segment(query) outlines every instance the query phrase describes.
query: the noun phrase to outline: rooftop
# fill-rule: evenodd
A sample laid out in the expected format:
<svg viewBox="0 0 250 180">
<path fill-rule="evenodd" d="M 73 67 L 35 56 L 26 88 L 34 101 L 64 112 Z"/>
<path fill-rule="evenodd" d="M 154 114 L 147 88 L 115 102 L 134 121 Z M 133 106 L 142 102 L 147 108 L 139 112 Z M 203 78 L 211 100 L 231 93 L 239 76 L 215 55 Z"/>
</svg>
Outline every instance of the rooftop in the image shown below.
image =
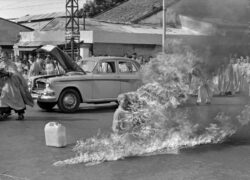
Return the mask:
<svg viewBox="0 0 250 180">
<path fill-rule="evenodd" d="M 240 26 L 244 24 L 247 24 L 250 18 L 249 9 L 249 5 L 248 0 L 186 0 L 167 0 L 166 4 L 168 9 L 172 9 L 175 14 L 191 17 L 198 20 L 210 23 L 221 26 Z M 162 0 L 129 0 L 113 8 L 94 17 L 97 20 L 103 22 L 126 24 L 140 23 L 140 21 L 144 19 L 153 15 L 162 10 Z"/>
<path fill-rule="evenodd" d="M 86 21 L 85 30 L 104 31 L 111 32 L 130 33 L 134 33 L 155 34 L 161 34 L 162 32 L 162 28 L 160 27 L 156 27 L 148 26 L 137 24 L 129 24 L 131 25 L 125 24 L 117 24 L 101 22 L 97 21 L 93 19 L 86 19 Z M 45 25 L 41 30 L 42 31 L 60 31 L 58 30 L 64 31 L 65 27 L 65 22 L 66 24 L 65 18 L 55 18 Z M 167 27 L 166 32 L 168 34 L 173 34 L 194 35 L 205 35 L 198 31 L 193 30 L 185 28 L 179 28 L 181 29 Z M 83 30 L 83 22 L 82 18 L 80 21 L 81 27 L 80 29 Z"/>
<path fill-rule="evenodd" d="M 94 19 L 101 21 L 103 21 L 112 23 L 131 24 L 137 21 L 142 18 L 159 11 L 162 9 L 162 0 L 129 0 L 109 10 L 94 17 Z M 169 6 L 179 1 L 180 0 L 167 0 L 166 4 Z"/>
<path fill-rule="evenodd" d="M 46 20 L 51 19 L 49 20 L 59 17 L 65 17 L 65 15 L 66 17 L 65 12 L 54 12 L 52 13 L 43 14 L 33 15 L 27 15 L 19 18 L 15 20 L 18 23 L 24 23 L 38 21 Z"/>
<path fill-rule="evenodd" d="M 0 45 L 13 45 L 18 41 L 19 37 L 19 32 L 28 32 L 34 30 L 19 24 L 13 22 L 2 18 L 0 18 L 0 32 L 1 36 L 0 37 Z"/>
</svg>

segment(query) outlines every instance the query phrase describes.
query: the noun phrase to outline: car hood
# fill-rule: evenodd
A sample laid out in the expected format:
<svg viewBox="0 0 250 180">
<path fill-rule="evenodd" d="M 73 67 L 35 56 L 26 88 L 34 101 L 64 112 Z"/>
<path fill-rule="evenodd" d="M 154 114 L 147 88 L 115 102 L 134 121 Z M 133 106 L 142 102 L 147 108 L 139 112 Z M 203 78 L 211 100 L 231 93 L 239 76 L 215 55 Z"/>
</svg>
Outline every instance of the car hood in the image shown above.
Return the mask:
<svg viewBox="0 0 250 180">
<path fill-rule="evenodd" d="M 59 48 L 57 46 L 49 45 L 44 45 L 46 46 L 42 46 L 39 50 L 38 48 L 38 52 L 44 52 L 50 54 L 50 56 L 54 57 L 54 59 L 55 59 L 59 62 L 62 67 L 66 72 L 75 71 L 81 72 L 85 73 L 68 55 Z"/>
</svg>

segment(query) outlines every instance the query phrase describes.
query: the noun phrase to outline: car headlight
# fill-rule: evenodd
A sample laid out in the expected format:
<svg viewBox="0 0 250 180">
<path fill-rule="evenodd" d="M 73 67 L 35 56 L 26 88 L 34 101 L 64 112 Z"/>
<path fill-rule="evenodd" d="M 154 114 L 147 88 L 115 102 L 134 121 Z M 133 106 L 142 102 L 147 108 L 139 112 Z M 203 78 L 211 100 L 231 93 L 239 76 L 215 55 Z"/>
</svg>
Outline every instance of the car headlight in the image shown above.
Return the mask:
<svg viewBox="0 0 250 180">
<path fill-rule="evenodd" d="M 55 96 L 55 91 L 51 88 L 51 84 L 47 82 L 43 93 L 42 94 L 46 96 Z"/>
<path fill-rule="evenodd" d="M 47 82 L 45 86 L 45 89 L 50 89 L 50 83 Z"/>
<path fill-rule="evenodd" d="M 29 79 L 27 83 L 28 87 L 28 90 L 31 91 L 32 89 L 32 81 L 30 80 Z"/>
</svg>

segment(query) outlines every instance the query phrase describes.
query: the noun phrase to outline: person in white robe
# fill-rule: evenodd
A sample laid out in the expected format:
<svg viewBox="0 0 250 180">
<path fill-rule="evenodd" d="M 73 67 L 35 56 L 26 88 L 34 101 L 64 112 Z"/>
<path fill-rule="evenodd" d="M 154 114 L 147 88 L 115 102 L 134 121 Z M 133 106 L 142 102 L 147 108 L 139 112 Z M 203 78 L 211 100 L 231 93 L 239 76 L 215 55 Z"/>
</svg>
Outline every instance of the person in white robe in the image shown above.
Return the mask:
<svg viewBox="0 0 250 180">
<path fill-rule="evenodd" d="M 233 82 L 234 78 L 233 66 L 233 62 L 232 58 L 227 66 L 226 66 L 224 74 L 225 78 L 224 76 L 224 87 L 225 95 L 234 95 L 235 91 L 233 90 L 235 89 L 234 86 L 234 80 Z"/>
<path fill-rule="evenodd" d="M 235 61 L 233 65 L 233 72 L 234 80 L 233 78 L 234 84 L 234 92 L 237 93 L 240 91 L 240 61 L 239 59 L 235 59 Z"/>
<path fill-rule="evenodd" d="M 197 96 L 198 94 L 197 101 L 197 105 L 207 103 L 205 104 L 210 104 L 212 100 L 213 94 L 213 92 L 211 86 L 210 81 L 206 75 L 206 73 L 205 72 L 200 69 L 202 68 L 195 67 L 192 72 L 192 76 L 199 79 L 199 82 Z"/>
<path fill-rule="evenodd" d="M 225 65 L 223 64 L 221 64 L 218 70 L 218 86 L 219 94 L 221 95 L 225 95 L 224 81 L 225 75 L 224 77 Z"/>
</svg>

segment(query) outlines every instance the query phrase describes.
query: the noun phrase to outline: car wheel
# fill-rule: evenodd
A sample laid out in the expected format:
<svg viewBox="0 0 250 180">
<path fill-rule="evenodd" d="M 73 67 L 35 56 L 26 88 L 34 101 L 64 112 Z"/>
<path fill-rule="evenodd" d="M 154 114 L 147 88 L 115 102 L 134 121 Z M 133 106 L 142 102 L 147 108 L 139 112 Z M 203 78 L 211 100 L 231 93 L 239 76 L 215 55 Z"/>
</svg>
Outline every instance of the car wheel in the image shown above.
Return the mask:
<svg viewBox="0 0 250 180">
<path fill-rule="evenodd" d="M 46 110 L 47 111 L 51 111 L 54 107 L 56 104 L 56 103 L 45 102 L 41 102 L 37 101 L 38 106 L 42 109 Z"/>
<path fill-rule="evenodd" d="M 79 109 L 80 101 L 80 96 L 78 92 L 76 90 L 72 89 L 67 89 L 63 91 L 60 96 L 58 102 L 58 106 L 61 111 L 67 113 L 72 113 L 78 110 Z"/>
</svg>

